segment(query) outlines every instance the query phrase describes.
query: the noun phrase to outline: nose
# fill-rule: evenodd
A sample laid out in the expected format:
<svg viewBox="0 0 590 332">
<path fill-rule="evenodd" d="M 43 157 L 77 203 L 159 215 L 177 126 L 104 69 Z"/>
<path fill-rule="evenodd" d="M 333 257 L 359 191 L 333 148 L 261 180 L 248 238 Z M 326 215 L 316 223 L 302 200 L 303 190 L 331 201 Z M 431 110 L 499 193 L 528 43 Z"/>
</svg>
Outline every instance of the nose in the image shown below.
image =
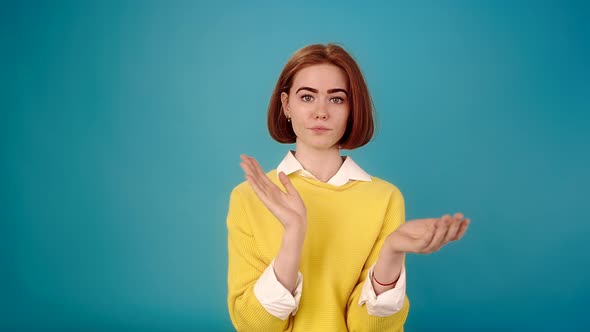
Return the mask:
<svg viewBox="0 0 590 332">
<path fill-rule="evenodd" d="M 318 107 L 316 107 L 315 114 L 315 118 L 317 119 L 326 120 L 328 117 L 327 110 L 326 112 L 326 107 L 323 105 L 318 105 Z"/>
</svg>

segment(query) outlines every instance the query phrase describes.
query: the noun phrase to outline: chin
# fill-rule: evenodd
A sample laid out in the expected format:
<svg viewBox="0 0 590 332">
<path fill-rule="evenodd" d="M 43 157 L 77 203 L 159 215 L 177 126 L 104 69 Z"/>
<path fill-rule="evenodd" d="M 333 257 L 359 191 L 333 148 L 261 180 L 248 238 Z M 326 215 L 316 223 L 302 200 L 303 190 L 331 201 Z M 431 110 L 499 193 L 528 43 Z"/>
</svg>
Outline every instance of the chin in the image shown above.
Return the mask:
<svg viewBox="0 0 590 332">
<path fill-rule="evenodd" d="M 335 148 L 337 149 L 338 147 L 338 142 L 336 141 L 337 142 L 330 140 L 319 140 L 315 140 L 305 141 L 301 140 L 298 144 L 317 150 L 327 150 Z"/>
<path fill-rule="evenodd" d="M 319 144 L 309 145 L 315 149 L 320 150 L 327 150 L 336 148 L 336 149 L 338 148 L 338 144 L 336 143 L 330 143 L 326 144 Z"/>
</svg>

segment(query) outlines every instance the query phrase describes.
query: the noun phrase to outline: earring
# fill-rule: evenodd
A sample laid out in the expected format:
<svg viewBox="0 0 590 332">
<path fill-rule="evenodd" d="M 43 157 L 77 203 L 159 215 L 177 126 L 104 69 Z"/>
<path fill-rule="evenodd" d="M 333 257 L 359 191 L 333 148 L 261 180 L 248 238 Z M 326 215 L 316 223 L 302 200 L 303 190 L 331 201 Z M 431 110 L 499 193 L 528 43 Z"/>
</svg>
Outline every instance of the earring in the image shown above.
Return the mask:
<svg viewBox="0 0 590 332">
<path fill-rule="evenodd" d="M 288 122 L 292 121 L 291 120 L 287 113 L 285 112 L 282 105 L 281 106 L 281 112 L 286 115 L 284 116 L 286 117 Z"/>
</svg>

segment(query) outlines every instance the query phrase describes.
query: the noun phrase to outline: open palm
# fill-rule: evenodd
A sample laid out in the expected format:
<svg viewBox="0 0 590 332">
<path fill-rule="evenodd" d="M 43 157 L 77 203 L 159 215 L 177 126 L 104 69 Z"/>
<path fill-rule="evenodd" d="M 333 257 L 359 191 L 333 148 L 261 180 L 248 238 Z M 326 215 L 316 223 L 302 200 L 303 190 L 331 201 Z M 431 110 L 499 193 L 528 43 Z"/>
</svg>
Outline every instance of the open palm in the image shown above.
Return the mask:
<svg viewBox="0 0 590 332">
<path fill-rule="evenodd" d="M 470 220 L 464 218 L 462 213 L 457 213 L 452 217 L 447 214 L 440 218 L 433 218 L 417 219 L 406 222 L 389 235 L 387 240 L 392 250 L 399 252 L 430 253 L 437 251 L 449 242 L 461 239 L 469 226 Z"/>
<path fill-rule="evenodd" d="M 255 193 L 262 202 L 277 219 L 282 223 L 285 228 L 305 224 L 306 220 L 306 208 L 302 199 L 286 175 L 282 171 L 279 175 L 279 179 L 285 188 L 286 192 L 282 190 L 267 177 L 258 163 L 254 158 L 244 155 L 241 156 L 242 161 L 240 164 L 245 173 L 246 178 L 252 187 Z"/>
</svg>

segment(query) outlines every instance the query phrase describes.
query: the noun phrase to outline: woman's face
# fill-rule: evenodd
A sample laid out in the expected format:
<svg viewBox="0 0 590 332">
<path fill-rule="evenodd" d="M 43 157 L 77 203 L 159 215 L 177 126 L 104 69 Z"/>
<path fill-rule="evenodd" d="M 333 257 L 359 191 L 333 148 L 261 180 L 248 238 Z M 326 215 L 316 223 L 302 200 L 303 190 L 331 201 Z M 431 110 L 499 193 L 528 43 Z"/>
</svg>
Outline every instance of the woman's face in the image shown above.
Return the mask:
<svg viewBox="0 0 590 332">
<path fill-rule="evenodd" d="M 291 121 L 296 137 L 297 148 L 310 148 L 319 150 L 336 148 L 345 131 L 350 110 L 347 74 L 337 66 L 329 64 L 311 65 L 301 70 L 295 75 L 293 83 L 288 95 L 284 91 L 281 96 L 284 113 Z"/>
</svg>

